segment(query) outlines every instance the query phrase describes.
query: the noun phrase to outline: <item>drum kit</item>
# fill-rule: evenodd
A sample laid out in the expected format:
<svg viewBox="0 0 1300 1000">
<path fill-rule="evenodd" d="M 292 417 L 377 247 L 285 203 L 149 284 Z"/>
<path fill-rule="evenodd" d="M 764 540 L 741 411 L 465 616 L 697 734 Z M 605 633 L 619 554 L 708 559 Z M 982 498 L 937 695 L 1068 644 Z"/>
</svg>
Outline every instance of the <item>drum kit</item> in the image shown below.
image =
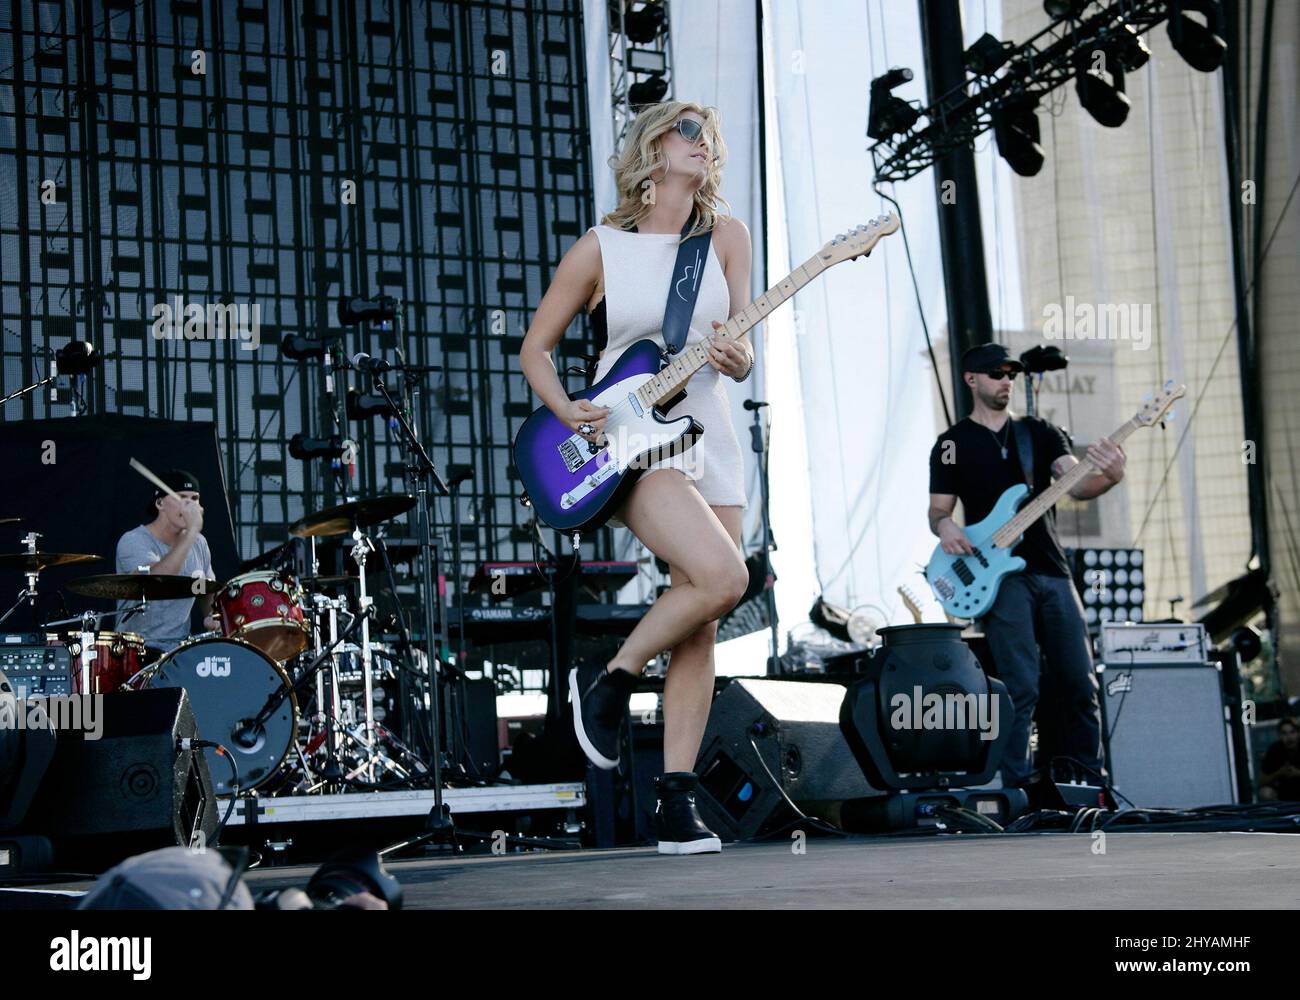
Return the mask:
<svg viewBox="0 0 1300 1000">
<path fill-rule="evenodd" d="M 82 597 L 118 601 L 117 611 L 94 611 L 42 624 L 49 642 L 68 646 L 73 661 L 72 691 L 89 695 L 175 687 L 186 689 L 202 739 L 222 745 L 228 756 L 206 749 L 214 787 L 222 795 L 254 791 L 297 794 L 389 786 L 424 778 L 432 769 L 385 724 L 403 670 L 428 683 L 428 656 L 405 642 L 403 652 L 371 640 L 371 621 L 375 608 L 366 564 L 376 541 L 366 530 L 405 513 L 417 503 L 413 496 L 397 494 L 360 499 L 314 513 L 289 526 L 290 541 L 246 564 L 239 574 L 223 582 L 143 572 L 90 576 L 68 582 L 66 589 Z M 128 626 L 151 602 L 193 598 L 210 594 L 219 630 L 194 636 L 170 649 L 153 648 Z M 25 602 L 35 604 L 40 573 L 51 567 L 100 561 L 94 554 L 41 552 L 33 531 L 24 537 L 25 552 L 0 555 L 0 570 L 20 570 L 28 579 L 17 604 L 0 618 L 0 624 Z M 356 575 L 319 576 L 317 542 L 331 537 L 350 541 Z M 289 567 L 297 538 L 305 541 L 307 574 Z M 116 631 L 101 627 L 106 619 L 118 622 Z"/>
</svg>

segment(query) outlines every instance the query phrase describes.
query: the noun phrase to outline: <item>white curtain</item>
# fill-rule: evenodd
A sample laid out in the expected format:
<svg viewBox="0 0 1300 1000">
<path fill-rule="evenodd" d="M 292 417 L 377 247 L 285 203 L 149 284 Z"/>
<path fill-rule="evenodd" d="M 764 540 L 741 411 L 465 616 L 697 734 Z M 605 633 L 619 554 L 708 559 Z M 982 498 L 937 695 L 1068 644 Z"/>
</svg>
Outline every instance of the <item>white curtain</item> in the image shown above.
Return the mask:
<svg viewBox="0 0 1300 1000">
<path fill-rule="evenodd" d="M 796 297 L 790 316 L 791 337 L 780 344 L 795 362 L 788 367 L 772 365 L 768 391 L 775 397 L 779 380 L 792 388 L 773 420 L 803 423 L 804 447 L 773 453 L 774 510 L 777 541 L 784 544 L 798 528 L 796 499 L 805 487 L 811 498 L 810 550 L 815 565 L 800 594 L 787 585 L 783 603 L 798 614 L 783 616 L 786 628 L 802 619 L 818 593 L 841 606 L 875 605 L 884 621 L 906 621 L 895 588 L 906 583 L 919 592 L 926 588 L 916 573 L 934 544 L 927 530 L 928 454 L 942 422 L 901 233 L 883 239 L 870 257 L 837 265 Z M 771 224 L 792 265 L 806 260 L 837 234 L 893 208 L 871 189 L 874 172 L 865 136 L 869 81 L 893 66 L 913 67 L 917 77 L 896 92 L 906 99 L 925 100 L 916 4 L 881 0 L 808 4 L 789 0 L 765 0 L 771 91 L 779 155 L 768 160 L 769 177 L 779 173 L 784 203 L 773 207 Z M 932 179 L 924 175 L 890 192 L 903 206 L 923 306 L 932 336 L 941 336 L 945 320 Z"/>
</svg>

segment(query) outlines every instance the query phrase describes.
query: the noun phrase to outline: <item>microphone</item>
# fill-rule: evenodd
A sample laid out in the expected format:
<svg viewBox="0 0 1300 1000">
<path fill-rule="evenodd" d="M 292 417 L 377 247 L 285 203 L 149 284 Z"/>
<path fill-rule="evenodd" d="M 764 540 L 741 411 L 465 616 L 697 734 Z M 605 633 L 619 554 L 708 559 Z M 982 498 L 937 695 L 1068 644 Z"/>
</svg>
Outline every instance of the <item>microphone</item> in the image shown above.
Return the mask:
<svg viewBox="0 0 1300 1000">
<path fill-rule="evenodd" d="M 747 399 L 743 403 L 744 409 L 752 411 L 764 407 L 768 407 L 770 403 L 748 399 Z"/>
<path fill-rule="evenodd" d="M 386 372 L 402 367 L 391 362 L 375 358 L 365 353 L 357 353 L 351 360 L 353 368 L 357 370 L 374 374 L 378 374 Z"/>
</svg>

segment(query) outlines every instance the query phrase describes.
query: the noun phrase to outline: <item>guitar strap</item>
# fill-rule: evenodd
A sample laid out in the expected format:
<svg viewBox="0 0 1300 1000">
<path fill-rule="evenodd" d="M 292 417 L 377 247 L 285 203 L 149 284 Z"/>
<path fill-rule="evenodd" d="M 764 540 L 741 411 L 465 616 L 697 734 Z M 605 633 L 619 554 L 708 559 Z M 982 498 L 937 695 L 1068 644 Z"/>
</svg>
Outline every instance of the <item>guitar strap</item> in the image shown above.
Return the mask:
<svg viewBox="0 0 1300 1000">
<path fill-rule="evenodd" d="M 1012 432 L 1014 436 L 1023 476 L 1027 485 L 1032 493 L 1034 486 L 1033 452 L 1032 432 L 1030 426 L 1023 420 L 1017 419 L 1012 421 Z"/>
<path fill-rule="evenodd" d="M 695 307 L 711 240 L 712 232 L 708 231 L 680 244 L 674 266 L 661 330 L 668 355 L 676 355 L 684 346 Z M 693 211 L 682 231 L 683 238 L 689 232 L 697 214 Z"/>
</svg>

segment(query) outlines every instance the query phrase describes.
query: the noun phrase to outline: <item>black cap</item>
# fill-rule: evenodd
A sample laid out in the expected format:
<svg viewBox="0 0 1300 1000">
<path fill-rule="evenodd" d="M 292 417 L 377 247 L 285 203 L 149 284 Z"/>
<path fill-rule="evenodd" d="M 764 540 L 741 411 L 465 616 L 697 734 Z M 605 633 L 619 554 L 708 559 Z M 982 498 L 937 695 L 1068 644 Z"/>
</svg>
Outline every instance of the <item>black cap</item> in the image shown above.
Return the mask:
<svg viewBox="0 0 1300 1000">
<path fill-rule="evenodd" d="M 180 469 L 172 469 L 159 475 L 160 479 L 176 493 L 189 491 L 200 492 L 200 488 L 198 478 L 188 471 Z M 166 492 L 161 489 L 155 489 L 155 498 L 165 496 Z"/>
<path fill-rule="evenodd" d="M 1009 364 L 1016 372 L 1024 371 L 1023 365 L 1011 357 L 1007 348 L 1003 345 L 995 343 L 986 343 L 969 349 L 962 355 L 962 371 L 982 373 L 999 369 Z"/>
</svg>

